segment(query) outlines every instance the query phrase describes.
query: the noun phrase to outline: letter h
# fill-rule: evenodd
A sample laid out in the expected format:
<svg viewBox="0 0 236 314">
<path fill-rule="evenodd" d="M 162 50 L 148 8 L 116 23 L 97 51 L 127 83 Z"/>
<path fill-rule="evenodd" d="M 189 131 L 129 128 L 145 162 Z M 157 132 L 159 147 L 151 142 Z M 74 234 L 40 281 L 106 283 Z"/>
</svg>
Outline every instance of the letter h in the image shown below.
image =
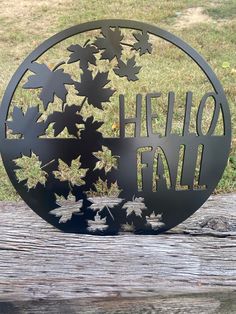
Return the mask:
<svg viewBox="0 0 236 314">
<path fill-rule="evenodd" d="M 126 125 L 131 123 L 135 124 L 135 130 L 134 135 L 135 137 L 139 137 L 141 132 L 141 114 L 142 100 L 142 96 L 141 94 L 137 94 L 136 97 L 136 116 L 133 118 L 125 118 L 125 111 L 124 96 L 122 93 L 119 97 L 120 118 L 120 138 L 124 138 L 125 136 L 125 127 Z"/>
</svg>

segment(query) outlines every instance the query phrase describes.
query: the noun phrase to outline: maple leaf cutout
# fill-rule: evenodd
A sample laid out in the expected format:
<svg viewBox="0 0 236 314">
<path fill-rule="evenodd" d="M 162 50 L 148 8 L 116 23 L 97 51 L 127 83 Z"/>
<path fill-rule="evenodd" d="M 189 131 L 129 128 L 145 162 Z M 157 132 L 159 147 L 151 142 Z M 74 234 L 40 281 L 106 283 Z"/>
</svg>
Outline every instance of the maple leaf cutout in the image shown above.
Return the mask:
<svg viewBox="0 0 236 314">
<path fill-rule="evenodd" d="M 46 121 L 48 123 L 52 123 L 54 122 L 53 126 L 54 132 L 54 136 L 56 136 L 60 134 L 64 129 L 65 128 L 67 128 L 69 134 L 73 135 L 78 138 L 78 134 L 79 128 L 78 130 L 77 124 L 82 124 L 83 122 L 83 118 L 81 115 L 77 114 L 80 110 L 80 106 L 74 105 L 68 106 L 70 105 L 66 105 L 63 112 L 55 111 L 50 115 L 48 117 Z"/>
<path fill-rule="evenodd" d="M 26 179 L 26 181 L 25 185 L 30 189 L 34 188 L 36 187 L 38 183 L 45 185 L 47 178 L 48 173 L 43 170 L 42 169 L 42 162 L 40 161 L 38 156 L 36 156 L 32 151 L 30 157 L 23 155 L 19 158 L 13 160 L 15 163 L 20 169 L 17 169 L 13 171 L 15 172 L 18 182 L 25 181 Z"/>
<path fill-rule="evenodd" d="M 127 223 L 121 225 L 121 230 L 125 232 L 131 232 L 135 231 L 135 224 L 134 226 L 133 221 L 130 225 L 127 221 Z"/>
<path fill-rule="evenodd" d="M 147 223 L 150 224 L 153 230 L 157 230 L 165 226 L 165 224 L 166 223 L 162 222 L 162 214 L 155 214 L 155 212 L 153 211 L 150 216 L 146 216 Z"/>
<path fill-rule="evenodd" d="M 96 197 L 88 198 L 88 200 L 92 203 L 89 208 L 90 208 L 94 211 L 96 211 L 100 212 L 105 208 L 107 209 L 109 213 L 113 220 L 114 220 L 114 217 L 110 211 L 110 210 L 121 203 L 123 199 L 115 197 L 109 197 L 109 198 L 105 196 L 106 197 Z"/>
<path fill-rule="evenodd" d="M 79 201 L 75 203 L 69 202 L 65 201 L 57 201 L 57 205 L 59 205 L 60 206 L 50 211 L 49 213 L 55 215 L 56 217 L 60 217 L 59 222 L 60 223 L 65 223 L 70 220 L 72 219 L 72 215 L 76 213 L 84 214 L 81 211 L 81 210 L 83 206 L 83 200 L 79 200 Z"/>
<path fill-rule="evenodd" d="M 134 198 L 133 201 L 129 201 L 124 204 L 122 208 L 127 210 L 126 211 L 127 217 L 133 213 L 134 214 L 137 216 L 143 217 L 142 216 L 142 211 L 146 209 L 147 209 L 144 203 L 143 204 L 144 199 L 140 197 L 138 198 Z"/>
<path fill-rule="evenodd" d="M 12 117 L 12 121 L 7 121 L 6 123 L 9 129 L 11 129 L 13 134 L 21 134 L 25 137 L 23 138 L 28 138 L 37 137 L 44 134 L 45 133 L 46 125 L 42 122 L 37 123 L 37 121 L 41 115 L 39 111 L 39 107 L 35 106 L 29 107 L 25 113 L 22 112 L 21 108 L 15 106 L 13 110 Z"/>
<path fill-rule="evenodd" d="M 113 183 L 111 183 L 109 187 L 108 184 L 107 180 L 103 181 L 100 177 L 94 185 L 95 186 L 96 192 L 92 191 L 90 191 L 91 196 L 87 199 L 92 203 L 90 206 L 91 209 L 99 212 L 106 208 L 108 212 L 114 221 L 114 217 L 112 214 L 110 210 L 122 202 L 123 199 L 119 198 L 118 195 L 119 195 L 121 191 L 118 186 L 117 182 Z"/>
<path fill-rule="evenodd" d="M 146 52 L 151 53 L 152 51 L 152 44 L 147 40 L 149 40 L 149 36 L 146 31 L 141 33 L 134 33 L 133 35 L 137 41 L 133 46 L 133 49 L 137 51 L 139 50 L 140 56 L 146 53 Z"/>
<path fill-rule="evenodd" d="M 121 60 L 118 61 L 118 67 L 114 69 L 115 74 L 116 74 L 121 77 L 128 77 L 126 78 L 130 81 L 134 81 L 138 80 L 137 74 L 138 74 L 141 68 L 140 66 L 135 66 L 136 62 L 135 60 L 135 56 L 131 57 L 133 58 L 127 60 L 127 63 L 125 63 Z"/>
<path fill-rule="evenodd" d="M 100 177 L 94 185 L 96 192 L 95 191 L 91 191 L 92 196 L 96 196 L 103 197 L 101 196 L 113 197 L 117 198 L 119 195 L 121 191 L 117 183 L 117 181 L 108 185 L 108 184 L 107 180 L 102 180 Z"/>
<path fill-rule="evenodd" d="M 98 170 L 104 169 L 107 174 L 112 168 L 117 169 L 117 159 L 116 157 L 112 155 L 111 150 L 109 150 L 106 146 L 102 146 L 102 151 L 100 151 L 93 153 L 94 156 L 100 160 L 97 162 L 96 163 L 95 169 L 100 169 Z"/>
<path fill-rule="evenodd" d="M 61 181 L 67 181 L 71 183 L 73 185 L 81 185 L 85 184 L 84 178 L 86 175 L 88 169 L 80 168 L 81 166 L 80 160 L 80 156 L 76 159 L 72 160 L 71 165 L 72 166 L 68 166 L 63 160 L 59 159 L 59 161 L 58 170 L 53 171 L 55 178 Z"/>
<path fill-rule="evenodd" d="M 88 68 L 88 63 L 95 65 L 96 65 L 96 59 L 94 55 L 94 54 L 98 52 L 97 48 L 94 46 L 88 45 L 84 47 L 83 47 L 78 44 L 76 45 L 72 45 L 67 48 L 68 51 L 72 52 L 72 53 L 68 62 L 69 63 L 80 61 L 80 65 L 81 69 L 85 69 Z"/>
<path fill-rule="evenodd" d="M 122 202 L 123 199 L 119 198 L 118 197 L 121 191 L 118 186 L 117 182 L 113 183 L 109 186 L 107 180 L 103 181 L 100 177 L 94 185 L 97 192 L 91 191 L 88 193 L 92 195 L 87 199 L 92 203 L 90 207 L 93 211 L 97 211 L 99 212 L 106 208 L 109 214 L 112 218 L 114 221 L 114 217 L 112 214 L 110 210 Z"/>
<path fill-rule="evenodd" d="M 80 96 L 86 96 L 88 104 L 92 105 L 97 108 L 103 110 L 102 106 L 102 102 L 108 102 L 110 98 L 113 94 L 115 91 L 109 88 L 103 88 L 111 81 L 109 80 L 108 79 L 108 73 L 110 72 L 98 72 L 94 78 L 93 79 L 92 72 L 88 70 L 85 70 L 81 76 L 81 82 L 75 82 L 75 88 L 77 89 L 79 97 Z"/>
<path fill-rule="evenodd" d="M 64 84 L 73 85 L 74 82 L 69 74 L 64 73 L 64 69 L 60 69 L 52 70 L 49 69 L 46 64 L 40 64 L 34 61 L 29 68 L 30 71 L 34 73 L 34 75 L 29 76 L 27 82 L 23 86 L 23 88 L 28 89 L 32 89 L 43 88 L 39 95 L 40 100 L 44 103 L 43 104 L 46 111 L 49 103 L 53 103 L 55 95 L 62 100 L 63 103 L 65 103 L 68 92 Z"/>
<path fill-rule="evenodd" d="M 105 27 L 104 26 L 101 30 L 103 37 L 97 37 L 94 43 L 98 48 L 104 50 L 101 55 L 101 59 L 107 59 L 110 61 L 115 57 L 118 59 L 120 59 L 122 51 L 123 47 L 122 49 L 121 41 L 124 37 L 118 27 L 115 28 L 115 30 Z"/>
<path fill-rule="evenodd" d="M 108 225 L 106 223 L 106 216 L 105 218 L 101 218 L 101 217 L 98 213 L 94 218 L 94 220 L 88 220 L 88 228 L 87 226 L 88 231 L 103 231 L 107 229 L 108 227 Z"/>
</svg>

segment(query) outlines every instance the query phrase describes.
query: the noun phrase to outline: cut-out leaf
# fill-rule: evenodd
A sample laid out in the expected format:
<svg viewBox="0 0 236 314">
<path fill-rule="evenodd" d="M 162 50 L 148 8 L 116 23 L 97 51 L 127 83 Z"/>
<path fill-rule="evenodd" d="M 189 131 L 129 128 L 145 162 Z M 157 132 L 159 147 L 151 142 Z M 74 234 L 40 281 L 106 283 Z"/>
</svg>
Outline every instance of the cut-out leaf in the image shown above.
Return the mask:
<svg viewBox="0 0 236 314">
<path fill-rule="evenodd" d="M 48 116 L 47 123 L 51 123 L 55 122 L 53 126 L 54 132 L 54 136 L 56 136 L 61 133 L 64 129 L 66 127 L 68 131 L 68 133 L 75 136 L 76 137 L 78 137 L 78 132 L 79 130 L 76 125 L 78 124 L 82 124 L 83 122 L 83 118 L 81 115 L 77 114 L 80 110 L 80 107 L 76 105 L 66 105 L 63 112 L 55 111 L 52 114 Z"/>
<path fill-rule="evenodd" d="M 103 231 L 107 229 L 108 227 L 108 225 L 106 225 L 106 216 L 105 218 L 101 218 L 101 217 L 98 213 L 94 218 L 94 220 L 88 220 L 88 229 L 87 227 L 88 231 L 94 232 L 92 231 Z"/>
<path fill-rule="evenodd" d="M 125 232 L 131 232 L 135 231 L 135 224 L 134 226 L 133 221 L 130 225 L 127 221 L 127 223 L 121 225 L 121 230 Z"/>
<path fill-rule="evenodd" d="M 119 204 L 120 204 L 123 199 L 115 197 L 108 197 L 104 196 L 106 197 L 96 197 L 88 198 L 88 200 L 92 203 L 90 206 L 91 209 L 95 211 L 99 211 L 99 212 L 105 207 L 113 208 Z"/>
<path fill-rule="evenodd" d="M 109 186 L 107 180 L 103 181 L 100 177 L 94 185 L 97 192 L 91 191 L 87 194 L 91 194 L 92 197 L 88 198 L 88 199 L 91 203 L 90 208 L 94 211 L 98 210 L 96 211 L 100 212 L 105 208 L 107 212 L 108 215 L 114 220 L 115 220 L 113 215 L 110 209 L 111 209 L 118 205 L 122 202 L 123 199 L 119 198 L 118 195 L 119 195 L 121 191 L 118 186 L 117 182 L 113 183 Z"/>
<path fill-rule="evenodd" d="M 112 168 L 117 169 L 117 158 L 112 155 L 111 150 L 109 150 L 106 146 L 102 146 L 102 151 L 100 151 L 93 153 L 94 156 L 100 160 L 96 163 L 95 169 L 104 169 L 104 170 L 107 174 Z"/>
<path fill-rule="evenodd" d="M 100 196 L 115 197 L 117 198 L 121 191 L 117 183 L 117 181 L 108 185 L 107 179 L 103 181 L 100 177 L 94 185 L 96 192 L 92 192 L 91 190 L 92 196 Z"/>
<path fill-rule="evenodd" d="M 41 166 L 42 162 L 40 161 L 38 156 L 31 152 L 31 156 L 29 157 L 24 155 L 20 158 L 15 159 L 13 160 L 18 167 L 20 167 L 20 169 L 18 169 L 14 170 L 17 178 L 19 182 L 23 181 L 27 180 L 26 181 L 25 185 L 30 189 L 34 188 L 36 187 L 38 183 L 45 185 L 47 178 L 47 172 L 43 171 Z"/>
<path fill-rule="evenodd" d="M 131 215 L 132 213 L 138 216 L 142 217 L 142 214 L 143 210 L 147 209 L 144 203 L 143 204 L 144 199 L 140 197 L 139 198 L 135 198 L 133 201 L 129 201 L 124 204 L 122 208 L 127 210 L 126 211 L 127 216 Z"/>
<path fill-rule="evenodd" d="M 120 29 L 116 27 L 114 30 L 113 30 L 109 28 L 103 27 L 101 31 L 103 37 L 99 37 L 95 40 L 94 44 L 100 49 L 104 50 L 101 55 L 101 59 L 107 59 L 110 61 L 114 58 L 120 59 L 122 51 L 123 47 L 122 49 L 121 41 L 124 37 L 121 33 Z"/>
<path fill-rule="evenodd" d="M 71 183 L 73 185 L 81 185 L 85 184 L 84 178 L 88 169 L 79 168 L 81 167 L 80 159 L 80 155 L 77 159 L 72 160 L 71 165 L 72 166 L 68 166 L 63 160 L 59 159 L 59 161 L 58 170 L 53 171 L 53 173 L 56 179 L 58 179 L 61 181 L 67 181 Z"/>
<path fill-rule="evenodd" d="M 88 68 L 88 63 L 95 65 L 96 65 L 96 59 L 94 55 L 94 54 L 98 52 L 97 48 L 95 46 L 89 45 L 83 47 L 78 44 L 74 45 L 72 45 L 67 48 L 68 51 L 72 52 L 72 53 L 68 62 L 69 63 L 80 61 L 80 65 L 81 69 L 85 69 Z"/>
<path fill-rule="evenodd" d="M 157 230 L 165 226 L 165 224 L 166 223 L 162 222 L 162 214 L 155 214 L 155 212 L 153 211 L 150 216 L 146 216 L 147 223 L 150 224 L 153 230 Z"/>
<path fill-rule="evenodd" d="M 139 50 L 140 55 L 142 55 L 146 53 L 146 52 L 151 53 L 152 51 L 152 45 L 149 41 L 149 36 L 146 31 L 141 33 L 134 33 L 133 35 L 137 41 L 138 42 L 134 43 L 133 48 L 134 49 L 137 51 Z"/>
<path fill-rule="evenodd" d="M 87 98 L 88 104 L 93 105 L 93 106 L 102 110 L 102 102 L 109 102 L 110 97 L 112 96 L 115 91 L 109 88 L 103 88 L 111 81 L 109 80 L 108 79 L 108 73 L 110 72 L 98 72 L 94 78 L 93 79 L 92 72 L 88 70 L 85 70 L 81 76 L 81 82 L 75 82 L 75 87 L 78 91 L 78 95 L 81 96 L 86 96 Z"/>
<path fill-rule="evenodd" d="M 127 63 L 125 63 L 121 60 L 119 60 L 118 65 L 118 67 L 114 69 L 115 74 L 116 74 L 121 77 L 128 77 L 126 78 L 130 81 L 134 81 L 138 80 L 137 74 L 138 74 L 141 68 L 140 66 L 135 66 L 136 62 L 135 61 L 135 56 L 131 57 L 133 58 L 127 60 Z"/>
<path fill-rule="evenodd" d="M 23 86 L 23 88 L 28 89 L 32 89 L 43 88 L 39 95 L 40 100 L 42 101 L 45 109 L 46 110 L 50 102 L 53 103 L 55 95 L 62 100 L 63 103 L 65 103 L 68 92 L 65 86 L 66 84 L 70 85 L 74 85 L 74 82 L 69 74 L 64 73 L 64 69 L 60 69 L 52 70 L 49 69 L 46 64 L 40 64 L 36 62 L 33 62 L 30 67 L 29 70 L 34 73 L 34 75 L 29 76 L 27 82 Z"/>
<path fill-rule="evenodd" d="M 122 199 L 118 197 L 121 191 L 118 186 L 117 182 L 113 183 L 112 182 L 109 186 L 107 180 L 102 180 L 100 177 L 94 185 L 96 191 L 91 190 L 87 193 L 90 197 L 87 199 L 92 203 L 90 207 L 93 211 L 97 211 L 99 212 L 103 210 L 104 208 L 108 211 L 107 212 L 111 217 L 114 221 L 114 216 L 110 210 L 121 203 L 123 199 Z"/>
<path fill-rule="evenodd" d="M 79 200 L 78 202 L 66 201 L 57 201 L 57 203 L 60 207 L 54 209 L 49 212 L 51 214 L 55 215 L 56 217 L 60 217 L 59 222 L 60 223 L 65 223 L 70 220 L 72 219 L 72 215 L 78 213 L 83 214 L 83 212 L 81 212 L 81 210 L 83 206 L 83 200 Z"/>
<path fill-rule="evenodd" d="M 45 133 L 46 125 L 42 122 L 37 123 L 37 121 L 41 115 L 41 113 L 39 113 L 39 109 L 38 106 L 28 107 L 26 113 L 24 114 L 21 109 L 21 108 L 15 106 L 13 110 L 12 119 L 12 121 L 7 121 L 6 123 L 10 130 L 11 129 L 13 134 L 21 134 L 25 137 L 23 138 L 28 138 L 37 137 Z"/>
</svg>

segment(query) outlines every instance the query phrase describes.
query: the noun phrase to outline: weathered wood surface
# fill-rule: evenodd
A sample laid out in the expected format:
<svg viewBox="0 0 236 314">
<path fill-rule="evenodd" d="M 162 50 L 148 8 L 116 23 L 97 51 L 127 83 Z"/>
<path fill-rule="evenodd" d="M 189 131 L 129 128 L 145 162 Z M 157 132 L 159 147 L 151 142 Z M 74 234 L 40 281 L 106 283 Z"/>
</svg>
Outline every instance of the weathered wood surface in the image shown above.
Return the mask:
<svg viewBox="0 0 236 314">
<path fill-rule="evenodd" d="M 208 314 L 213 313 L 232 314 L 236 314 L 236 293 L 206 293 L 204 294 L 194 294 L 180 295 L 158 296 L 143 298 L 122 298 L 118 297 L 114 298 L 87 299 L 47 300 L 22 301 L 12 302 L 4 302 L 0 303 L 0 314 L 49 314 L 76 314 L 74 313 L 83 314 L 165 314 Z"/>
<path fill-rule="evenodd" d="M 187 311 L 181 313 L 210 313 L 213 308 L 221 309 L 222 306 L 228 306 L 235 310 L 236 296 L 236 193 L 226 195 L 214 196 L 209 199 L 205 205 L 186 221 L 168 233 L 156 236 L 138 235 L 125 235 L 104 237 L 84 235 L 66 234 L 54 229 L 35 214 L 23 203 L 0 202 L 0 233 L 0 301 L 0 312 L 2 313 L 9 308 L 11 313 L 27 313 L 27 307 L 34 307 L 37 313 L 44 313 L 44 307 L 54 309 L 49 313 L 59 313 L 58 306 L 70 309 L 61 313 L 76 313 L 75 308 L 80 308 L 79 313 L 158 313 L 181 305 Z M 36 299 L 48 299 L 42 303 L 41 312 L 39 310 Z M 141 309 L 147 308 L 146 312 L 138 312 L 137 305 Z M 206 312 L 200 310 L 204 305 Z M 194 312 L 194 303 L 198 310 Z M 86 301 L 90 296 L 92 301 Z M 32 302 L 22 302 L 29 299 Z"/>
</svg>

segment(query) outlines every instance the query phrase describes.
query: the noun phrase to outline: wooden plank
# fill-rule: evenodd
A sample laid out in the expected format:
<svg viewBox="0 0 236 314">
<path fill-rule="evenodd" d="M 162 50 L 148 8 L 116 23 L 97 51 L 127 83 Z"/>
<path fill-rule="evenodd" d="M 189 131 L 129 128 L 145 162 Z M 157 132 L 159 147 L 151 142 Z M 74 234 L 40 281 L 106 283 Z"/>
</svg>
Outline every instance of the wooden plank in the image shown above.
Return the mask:
<svg viewBox="0 0 236 314">
<path fill-rule="evenodd" d="M 138 235 L 129 234 L 103 237 L 86 235 L 66 234 L 56 230 L 36 215 L 24 203 L 0 202 L 0 208 L 1 217 L 0 222 L 0 300 L 5 302 L 9 301 L 45 299 L 52 300 L 79 298 L 134 298 L 138 297 L 149 298 L 153 296 L 200 293 L 232 292 L 236 290 L 236 193 L 211 197 L 204 206 L 186 221 L 168 233 L 156 236 Z"/>
</svg>

